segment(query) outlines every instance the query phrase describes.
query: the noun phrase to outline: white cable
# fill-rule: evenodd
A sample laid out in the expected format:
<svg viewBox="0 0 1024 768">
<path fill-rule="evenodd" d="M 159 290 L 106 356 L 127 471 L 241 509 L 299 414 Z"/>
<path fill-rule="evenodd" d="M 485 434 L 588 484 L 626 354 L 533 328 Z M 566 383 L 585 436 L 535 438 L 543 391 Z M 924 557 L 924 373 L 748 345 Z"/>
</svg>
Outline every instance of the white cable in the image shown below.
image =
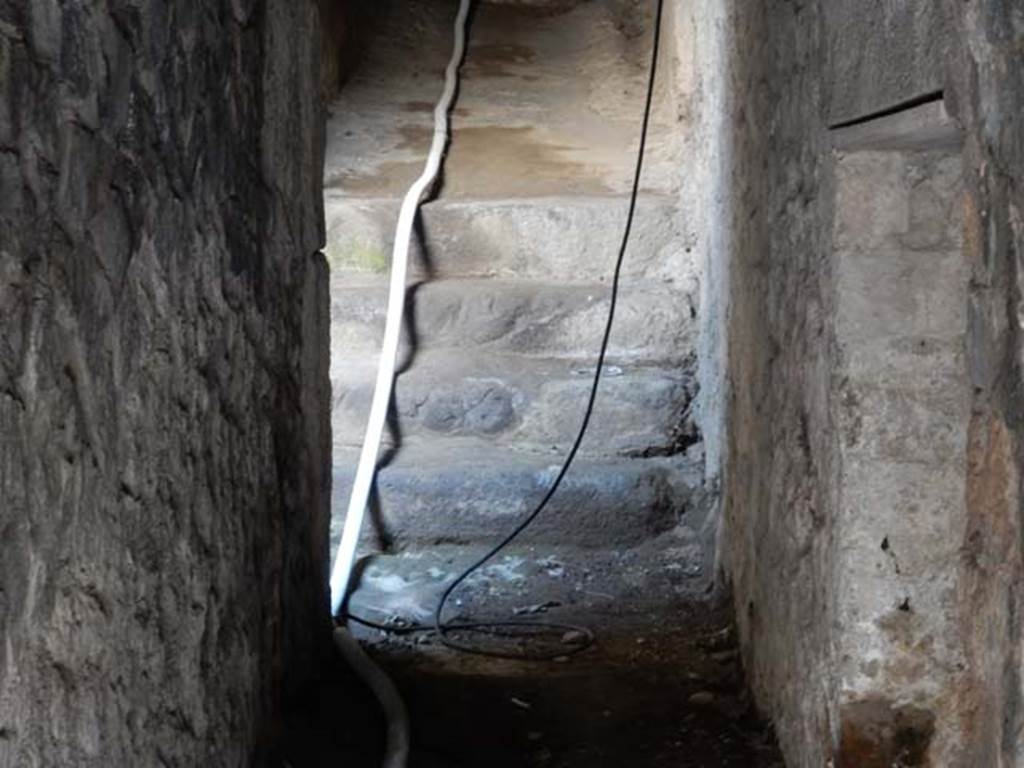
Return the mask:
<svg viewBox="0 0 1024 768">
<path fill-rule="evenodd" d="M 449 132 L 448 116 L 456 90 L 458 69 L 464 54 L 466 29 L 470 0 L 461 0 L 455 23 L 455 38 L 453 52 L 445 72 L 444 90 L 434 112 L 434 130 L 432 142 L 423 172 L 406 193 L 400 210 L 394 241 L 387 315 L 379 367 L 367 429 L 352 490 L 341 541 L 335 558 L 330 581 L 332 615 L 337 615 L 348 589 L 361 527 L 367 506 L 393 386 L 403 316 L 409 247 L 416 215 L 423 196 L 434 182 L 440 167 Z M 365 652 L 344 626 L 338 626 L 334 633 L 334 643 L 340 654 L 372 691 L 380 704 L 388 722 L 384 768 L 406 768 L 410 746 L 410 727 L 406 709 L 395 685 Z"/>
<path fill-rule="evenodd" d="M 434 112 L 434 130 L 432 143 L 423 172 L 406 193 L 400 211 L 393 248 L 390 285 L 386 323 L 378 372 L 367 429 L 352 489 L 344 527 L 331 575 L 330 584 L 332 616 L 339 611 L 348 588 L 360 532 L 378 459 L 379 449 L 391 396 L 402 324 L 409 247 L 415 219 L 422 197 L 433 183 L 439 170 L 449 131 L 448 114 L 456 91 L 458 70 L 465 48 L 465 36 L 470 0 L 462 0 L 455 22 L 455 40 L 451 58 L 446 69 L 444 89 Z"/>
<path fill-rule="evenodd" d="M 394 684 L 383 670 L 371 659 L 358 642 L 345 627 L 339 626 L 334 631 L 333 637 L 335 646 L 339 653 L 351 668 L 372 692 L 378 701 L 385 716 L 387 727 L 385 745 L 385 753 L 381 768 L 406 768 L 409 754 L 411 737 L 409 719 L 403 700 Z"/>
</svg>

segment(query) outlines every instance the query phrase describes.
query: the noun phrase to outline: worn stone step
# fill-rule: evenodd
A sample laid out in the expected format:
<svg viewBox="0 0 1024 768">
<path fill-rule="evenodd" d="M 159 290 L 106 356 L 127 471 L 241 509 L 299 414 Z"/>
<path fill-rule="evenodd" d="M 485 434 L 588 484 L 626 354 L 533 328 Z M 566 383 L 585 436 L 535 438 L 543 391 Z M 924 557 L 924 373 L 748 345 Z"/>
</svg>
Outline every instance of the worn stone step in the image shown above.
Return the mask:
<svg viewBox="0 0 1024 768">
<path fill-rule="evenodd" d="M 569 446 L 577 433 L 592 380 L 593 366 L 563 359 L 525 359 L 514 356 L 467 354 L 455 351 L 417 353 L 410 368 L 397 377 L 395 391 L 397 433 L 389 432 L 388 443 L 410 436 L 479 437 L 497 442 L 523 444 L 545 448 Z M 605 368 L 593 416 L 582 448 L 584 452 L 606 454 L 669 451 L 686 438 L 690 404 L 697 390 L 692 367 L 665 368 L 611 364 Z M 333 364 L 332 425 L 336 446 L 361 442 L 368 416 L 376 376 L 377 358 L 337 358 Z"/>
<path fill-rule="evenodd" d="M 495 279 L 451 279 L 425 282 L 410 286 L 404 346 L 424 349 L 477 347 L 492 352 L 512 352 L 529 355 L 593 358 L 598 351 L 610 303 L 610 290 L 608 285 L 575 285 Z M 681 362 L 695 347 L 697 330 L 693 297 L 674 286 L 643 281 L 625 286 L 620 292 L 609 352 L 612 359 L 634 362 Z M 331 278 L 332 354 L 339 355 L 378 351 L 382 342 L 388 291 L 386 279 L 369 280 L 349 272 L 336 271 Z"/>
<path fill-rule="evenodd" d="M 440 200 L 424 205 L 420 214 L 422 241 L 415 238 L 410 267 L 412 277 L 474 277 L 489 276 L 587 283 L 610 282 L 628 207 L 627 195 L 600 197 L 517 198 L 505 200 Z M 331 268 L 382 274 L 388 272 L 399 207 L 398 199 L 361 199 L 328 191 L 325 201 L 327 236 L 325 251 Z M 686 233 L 674 196 L 643 195 L 639 200 L 623 272 L 625 279 L 643 278 L 675 282 L 696 289 L 697 272 L 692 250 L 692 236 Z"/>
<path fill-rule="evenodd" d="M 458 604 L 452 601 L 452 613 L 467 612 L 474 617 L 518 617 L 541 614 L 537 617 L 558 622 L 582 608 L 591 620 L 614 608 L 616 615 L 640 617 L 658 610 L 679 610 L 681 601 L 689 602 L 704 598 L 713 564 L 701 535 L 682 526 L 635 547 L 617 547 L 604 550 L 574 546 L 571 540 L 549 545 L 512 544 L 468 578 L 457 594 Z M 471 545 L 435 545 L 385 554 L 365 548 L 359 553 L 362 561 L 348 605 L 352 615 L 385 624 L 398 620 L 410 623 L 430 623 L 442 590 L 489 549 L 486 543 Z M 340 539 L 342 519 L 339 515 L 332 527 L 332 552 Z M 363 639 L 381 641 L 381 636 L 368 632 Z"/>
<path fill-rule="evenodd" d="M 559 468 L 564 452 L 529 453 L 470 439 L 451 440 L 440 446 L 437 441 L 407 442 L 378 473 L 376 498 L 363 533 L 368 543 L 381 537 L 399 546 L 445 542 L 461 543 L 489 541 L 512 528 L 543 497 Z M 698 462 L 681 455 L 670 457 L 607 460 L 579 457 L 544 513 L 525 532 L 521 543 L 548 543 L 571 542 L 578 546 L 616 548 L 635 544 L 678 526 L 690 510 L 694 516 L 704 515 L 708 506 Z M 345 511 L 358 456 L 357 448 L 334 450 L 333 509 Z"/>
</svg>

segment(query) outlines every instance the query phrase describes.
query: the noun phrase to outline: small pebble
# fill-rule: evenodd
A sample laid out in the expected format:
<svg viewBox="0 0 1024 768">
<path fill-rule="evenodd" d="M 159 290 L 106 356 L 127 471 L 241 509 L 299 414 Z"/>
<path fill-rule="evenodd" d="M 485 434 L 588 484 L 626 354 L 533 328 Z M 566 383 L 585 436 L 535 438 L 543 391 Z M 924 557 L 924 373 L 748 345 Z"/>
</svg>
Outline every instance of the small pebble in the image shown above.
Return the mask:
<svg viewBox="0 0 1024 768">
<path fill-rule="evenodd" d="M 706 706 L 714 703 L 715 699 L 715 695 L 712 693 L 707 691 L 703 691 L 691 695 L 688 700 L 690 704 L 697 706 Z"/>
</svg>

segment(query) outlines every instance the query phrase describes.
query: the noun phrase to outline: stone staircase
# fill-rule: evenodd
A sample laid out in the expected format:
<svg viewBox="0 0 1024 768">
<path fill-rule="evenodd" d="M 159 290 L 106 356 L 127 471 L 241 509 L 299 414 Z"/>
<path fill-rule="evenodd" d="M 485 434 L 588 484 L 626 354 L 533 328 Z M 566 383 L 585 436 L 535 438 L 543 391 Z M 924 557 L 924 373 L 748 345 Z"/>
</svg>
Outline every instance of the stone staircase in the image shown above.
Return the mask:
<svg viewBox="0 0 1024 768">
<path fill-rule="evenodd" d="M 616 3 L 597 1 L 546 15 L 528 7 L 482 6 L 475 19 L 442 193 L 423 208 L 411 266 L 406 325 L 387 445 L 364 545 L 412 551 L 440 544 L 476 546 L 496 540 L 534 506 L 549 485 L 579 429 L 609 304 L 611 274 L 628 207 L 628 188 L 642 101 L 644 35 L 627 39 L 614 22 Z M 608 360 L 590 430 L 558 495 L 521 541 L 540 547 L 621 550 L 664 537 L 693 544 L 687 570 L 697 588 L 707 576 L 700 542 L 708 537 L 701 443 L 690 412 L 696 389 L 696 276 L 685 231 L 660 153 L 671 143 L 671 124 L 654 125 L 652 167 L 638 203 Z M 415 61 L 396 52 L 408 35 L 384 17 L 378 44 L 333 109 L 329 132 L 326 202 L 331 291 L 335 519 L 331 539 L 337 541 L 370 405 L 386 309 L 388 266 L 400 197 L 420 168 L 431 118 L 428 103 L 438 90 L 437 65 L 449 44 L 448 16 L 426 1 L 401 19 L 429 51 Z M 565 45 L 565 25 L 575 25 L 586 45 Z M 619 102 L 609 99 L 601 86 L 608 81 L 619 85 Z M 521 165 L 501 161 L 513 149 Z M 552 36 L 552 17 L 562 32 Z"/>
</svg>

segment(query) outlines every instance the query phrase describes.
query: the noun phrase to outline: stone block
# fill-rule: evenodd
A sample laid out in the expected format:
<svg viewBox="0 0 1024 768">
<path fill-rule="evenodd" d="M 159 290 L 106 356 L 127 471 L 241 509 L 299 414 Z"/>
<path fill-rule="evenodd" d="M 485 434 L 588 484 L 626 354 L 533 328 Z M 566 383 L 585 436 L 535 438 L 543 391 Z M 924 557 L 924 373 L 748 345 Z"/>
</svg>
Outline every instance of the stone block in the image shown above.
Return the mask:
<svg viewBox="0 0 1024 768">
<path fill-rule="evenodd" d="M 408 295 L 403 349 L 477 349 L 486 353 L 503 353 L 529 356 L 578 358 L 583 361 L 596 359 L 606 322 L 611 293 L 608 285 L 569 285 L 521 280 L 463 279 L 427 281 L 411 286 Z M 678 287 L 633 280 L 620 291 L 609 350 L 610 358 L 617 361 L 669 363 L 682 361 L 693 354 L 696 341 L 695 297 Z M 370 281 L 337 271 L 332 274 L 332 331 L 335 356 L 379 352 L 386 314 L 387 286 L 381 281 Z"/>
<path fill-rule="evenodd" d="M 463 201 L 441 199 L 421 209 L 422 235 L 415 243 L 410 264 L 410 277 L 509 277 L 575 283 L 607 283 L 611 279 L 629 201 L 623 196 Z M 326 254 L 332 269 L 354 269 L 383 275 L 389 268 L 399 201 L 388 199 L 367 200 L 330 195 L 325 199 L 327 228 Z M 673 197 L 643 194 L 638 202 L 631 241 L 624 265 L 624 278 L 666 281 L 694 287 L 698 271 Z"/>
<path fill-rule="evenodd" d="M 913 389 L 899 389 L 847 382 L 838 393 L 837 421 L 840 432 L 840 444 L 845 458 L 872 458 L 886 461 L 923 463 L 939 468 L 950 465 L 962 465 L 966 448 L 964 422 L 968 416 L 967 389 L 962 386 L 947 391 L 925 392 Z"/>
<path fill-rule="evenodd" d="M 514 357 L 479 354 L 469 359 L 457 352 L 423 353 L 409 370 L 399 375 L 395 387 L 396 434 L 389 430 L 385 440 L 393 445 L 410 436 L 456 437 L 473 436 L 549 449 L 556 445 L 566 449 L 579 430 L 592 378 L 592 366 L 581 366 L 569 360 L 547 359 L 526 360 Z M 688 422 L 688 410 L 696 386 L 691 372 L 672 369 L 610 365 L 605 370 L 583 451 L 602 454 L 672 450 Z M 337 360 L 332 418 L 335 446 L 358 444 L 366 428 L 376 372 L 376 360 Z"/>
<path fill-rule="evenodd" d="M 917 336 L 950 339 L 966 332 L 968 272 L 960 252 L 920 252 L 894 250 L 864 254 L 842 251 L 838 256 L 835 271 L 837 302 L 836 339 L 844 347 L 858 342 L 905 336 Z"/>
<path fill-rule="evenodd" d="M 380 534 L 400 546 L 491 541 L 511 529 L 538 503 L 555 477 L 563 457 L 562 453 L 529 453 L 470 440 L 452 441 L 444 445 L 409 442 L 379 471 L 371 518 L 364 534 L 368 541 Z M 684 457 L 612 461 L 579 457 L 546 510 L 524 533 L 519 543 L 556 544 L 571 542 L 576 546 L 613 549 L 642 542 L 675 527 L 686 515 L 703 517 L 706 504 L 700 486 L 688 487 L 682 479 L 689 475 Z M 335 451 L 334 488 L 335 508 L 346 508 L 358 450 Z M 340 535 L 341 518 L 334 519 L 335 536 Z"/>
</svg>

